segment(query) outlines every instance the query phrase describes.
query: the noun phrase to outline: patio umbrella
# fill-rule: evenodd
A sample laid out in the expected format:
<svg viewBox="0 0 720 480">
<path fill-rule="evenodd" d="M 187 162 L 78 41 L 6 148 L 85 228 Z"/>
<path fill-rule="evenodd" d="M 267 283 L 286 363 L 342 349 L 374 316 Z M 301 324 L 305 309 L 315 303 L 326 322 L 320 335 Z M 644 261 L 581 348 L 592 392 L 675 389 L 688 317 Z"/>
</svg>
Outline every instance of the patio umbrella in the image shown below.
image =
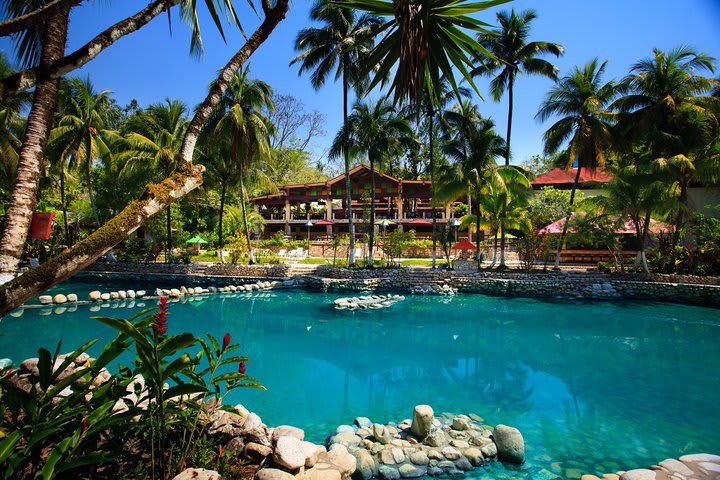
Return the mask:
<svg viewBox="0 0 720 480">
<path fill-rule="evenodd" d="M 426 220 L 418 218 L 408 221 L 406 225 L 411 226 L 430 226 L 433 224 L 432 223 Z"/>
<path fill-rule="evenodd" d="M 387 219 L 381 219 L 383 220 L 376 221 L 375 224 L 383 227 L 383 233 L 385 233 L 386 227 L 391 225 L 395 225 L 395 223 Z"/>
<path fill-rule="evenodd" d="M 310 227 L 314 226 L 313 222 L 311 220 L 307 220 L 307 222 L 303 225 L 307 226 L 308 230 L 308 248 L 309 250 L 310 240 Z"/>
<path fill-rule="evenodd" d="M 196 236 L 186 241 L 186 243 L 191 244 L 207 244 L 208 242 L 199 236 Z"/>
<path fill-rule="evenodd" d="M 335 223 L 334 221 L 326 220 L 323 219 L 323 220 L 316 221 L 314 225 L 319 226 L 323 226 L 334 225 Z"/>
<path fill-rule="evenodd" d="M 476 245 L 471 242 L 467 240 L 463 240 L 459 242 L 458 242 L 452 246 L 452 249 L 457 250 L 475 250 L 477 249 Z"/>
</svg>

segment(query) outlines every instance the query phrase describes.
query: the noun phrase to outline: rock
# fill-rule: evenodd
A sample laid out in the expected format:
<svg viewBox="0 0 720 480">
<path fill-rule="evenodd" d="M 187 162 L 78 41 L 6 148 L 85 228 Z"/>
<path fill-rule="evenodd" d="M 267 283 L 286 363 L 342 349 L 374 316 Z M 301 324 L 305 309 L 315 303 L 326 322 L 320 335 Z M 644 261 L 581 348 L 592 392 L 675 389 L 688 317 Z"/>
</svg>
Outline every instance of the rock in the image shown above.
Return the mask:
<svg viewBox="0 0 720 480">
<path fill-rule="evenodd" d="M 461 457 L 461 453 L 455 448 L 450 446 L 446 446 L 448 447 L 443 448 L 441 452 L 446 459 L 451 460 L 455 460 Z"/>
<path fill-rule="evenodd" d="M 273 428 L 272 437 L 272 441 L 274 445 L 278 438 L 282 436 L 291 436 L 303 441 L 305 437 L 305 434 L 303 430 L 292 426 L 284 425 Z"/>
<path fill-rule="evenodd" d="M 426 465 L 429 463 L 429 459 L 427 453 L 421 450 L 412 452 L 409 456 L 409 459 L 413 464 L 418 465 Z"/>
<path fill-rule="evenodd" d="M 53 301 L 53 297 L 49 295 L 40 295 L 38 298 L 40 304 L 44 305 L 51 304 Z"/>
<path fill-rule="evenodd" d="M 245 419 L 238 414 L 222 410 L 215 410 L 211 415 L 209 420 L 208 433 L 210 435 L 222 435 L 230 437 L 233 437 L 241 435 L 245 429 Z"/>
<path fill-rule="evenodd" d="M 424 468 L 420 468 L 413 465 L 407 464 L 403 464 L 405 465 L 400 466 L 399 471 L 401 478 L 417 478 L 425 475 L 426 471 Z"/>
<path fill-rule="evenodd" d="M 602 477 L 603 479 L 608 480 L 620 480 L 620 476 L 617 474 L 603 474 Z"/>
<path fill-rule="evenodd" d="M 490 442 L 485 444 L 480 447 L 482 454 L 485 458 L 491 458 L 497 456 L 497 448 L 495 444 L 496 443 Z"/>
<path fill-rule="evenodd" d="M 392 441 L 392 437 L 387 427 L 383 425 L 379 424 L 373 424 L 372 429 L 372 434 L 376 441 L 382 444 L 387 444 Z"/>
<path fill-rule="evenodd" d="M 260 444 L 252 442 L 247 444 L 244 449 L 244 453 L 245 457 L 252 461 L 253 463 L 257 464 L 261 463 L 264 459 L 273 453 L 273 448 Z"/>
<path fill-rule="evenodd" d="M 348 446 L 355 445 L 359 445 L 362 439 L 354 433 L 346 432 L 335 435 L 333 439 L 333 443 L 339 443 Z"/>
<path fill-rule="evenodd" d="M 434 414 L 433 409 L 428 405 L 419 405 L 414 408 L 411 431 L 416 437 L 423 439 L 429 435 L 431 431 Z"/>
<path fill-rule="evenodd" d="M 470 424 L 468 420 L 466 418 L 458 417 L 454 417 L 452 423 L 452 428 L 456 430 L 462 431 L 467 430 L 470 428 Z"/>
<path fill-rule="evenodd" d="M 243 429 L 240 434 L 244 436 L 244 440 L 248 443 L 253 442 L 261 444 L 267 446 L 273 446 L 267 429 L 262 425 L 260 428 L 253 429 L 251 430 Z"/>
<path fill-rule="evenodd" d="M 461 456 L 461 457 L 456 460 L 454 462 L 457 469 L 464 471 L 469 471 L 473 469 L 473 466 L 470 461 L 466 458 Z"/>
<path fill-rule="evenodd" d="M 397 464 L 401 463 L 405 461 L 405 454 L 402 448 L 396 447 L 395 447 L 391 449 L 391 453 L 395 463 Z"/>
<path fill-rule="evenodd" d="M 369 418 L 365 417 L 358 417 L 354 420 L 354 424 L 361 428 L 369 428 L 373 425 Z"/>
<path fill-rule="evenodd" d="M 365 480 L 369 480 L 377 475 L 377 466 L 373 458 L 368 451 L 364 449 L 360 449 L 356 454 L 356 466 L 355 476 L 360 479 Z"/>
<path fill-rule="evenodd" d="M 310 468 L 314 466 L 317 462 L 320 454 L 325 452 L 325 448 L 306 441 L 303 441 L 303 449 L 305 456 L 305 468 Z"/>
<path fill-rule="evenodd" d="M 127 290 L 126 295 L 127 293 L 127 298 L 132 299 L 136 298 L 136 292 L 133 290 Z"/>
<path fill-rule="evenodd" d="M 435 447 L 439 447 L 444 446 L 447 442 L 447 438 L 445 434 L 442 430 L 435 430 L 426 437 L 423 443 L 430 446 Z"/>
<path fill-rule="evenodd" d="M 127 292 L 123 290 L 119 290 L 118 293 L 119 298 L 122 299 L 126 299 L 127 297 Z"/>
<path fill-rule="evenodd" d="M 716 455 L 703 453 L 696 454 L 692 454 L 684 455 L 679 458 L 680 461 L 685 463 L 692 462 L 711 462 L 720 463 L 720 455 Z"/>
<path fill-rule="evenodd" d="M 659 463 L 660 466 L 663 467 L 672 473 L 677 473 L 684 476 L 689 476 L 693 475 L 693 471 L 680 461 L 675 459 L 667 459 Z"/>
<path fill-rule="evenodd" d="M 281 470 L 272 468 L 264 468 L 257 471 L 254 478 L 257 480 L 296 480 L 296 478 L 291 474 Z"/>
<path fill-rule="evenodd" d="M 234 456 L 239 454 L 244 450 L 245 446 L 244 441 L 242 437 L 234 437 L 228 443 L 227 442 L 223 448 L 224 451 L 229 453 Z"/>
<path fill-rule="evenodd" d="M 444 460 L 444 457 L 442 453 L 438 450 L 437 450 L 432 449 L 427 452 L 428 458 L 432 460 Z"/>
<path fill-rule="evenodd" d="M 67 301 L 73 303 L 77 302 L 78 301 L 78 297 L 77 294 L 72 293 L 67 295 Z"/>
<path fill-rule="evenodd" d="M 310 469 L 305 471 L 304 480 L 341 480 L 341 473 L 338 468 L 333 465 L 326 463 L 318 463 L 314 467 Z"/>
<path fill-rule="evenodd" d="M 173 480 L 222 480 L 222 478 L 218 472 L 211 470 L 204 469 L 198 468 L 190 468 L 185 470 L 173 478 Z"/>
<path fill-rule="evenodd" d="M 110 298 L 116 300 L 120 298 L 118 292 L 110 292 Z"/>
<path fill-rule="evenodd" d="M 101 296 L 101 300 L 105 301 L 110 300 L 111 296 L 110 293 L 102 293 Z"/>
<path fill-rule="evenodd" d="M 363 438 L 368 436 L 372 435 L 372 433 L 371 429 L 363 427 L 364 428 L 359 428 L 356 433 L 359 436 Z"/>
<path fill-rule="evenodd" d="M 325 454 L 321 455 L 319 461 L 327 460 L 330 463 L 338 467 L 344 480 L 355 472 L 357 463 L 355 456 L 349 453 L 348 452 L 347 448 L 342 445 L 337 445 L 338 448 L 335 448 Z"/>
<path fill-rule="evenodd" d="M 352 426 L 348 425 L 339 425 L 335 430 L 335 434 L 346 433 L 353 433 L 356 431 L 355 430 Z"/>
<path fill-rule="evenodd" d="M 94 290 L 96 291 L 91 291 L 88 295 L 88 300 L 93 301 L 97 301 L 101 299 L 101 295 L 102 295 L 100 291 Z"/>
<path fill-rule="evenodd" d="M 621 480 L 655 480 L 656 476 L 656 472 L 648 469 L 635 469 L 627 471 L 620 476 Z"/>
<path fill-rule="evenodd" d="M 20 365 L 20 369 L 21 373 L 28 374 L 38 377 L 39 373 L 38 366 L 39 358 L 33 357 L 24 360 Z"/>
<path fill-rule="evenodd" d="M 471 462 L 473 466 L 478 466 L 482 464 L 484 459 L 483 453 L 482 453 L 481 449 L 476 448 L 472 447 L 474 448 L 469 448 L 463 451 L 463 455 Z"/>
<path fill-rule="evenodd" d="M 258 415 L 254 413 L 250 413 L 245 417 L 243 425 L 244 429 L 249 430 L 253 430 L 262 427 L 262 420 Z"/>
<path fill-rule="evenodd" d="M 295 437 L 289 436 L 281 436 L 277 439 L 273 456 L 273 461 L 279 465 L 292 470 L 305 466 L 305 453 L 302 441 Z"/>
<path fill-rule="evenodd" d="M 398 480 L 400 477 L 400 472 L 394 468 L 386 465 L 381 465 L 378 470 L 378 474 L 381 480 Z"/>
<path fill-rule="evenodd" d="M 594 475 L 586 474 L 581 476 L 581 480 L 600 480 L 600 478 Z"/>
<path fill-rule="evenodd" d="M 381 463 L 387 465 L 393 465 L 396 463 L 394 457 L 390 448 L 386 448 L 381 451 L 379 457 Z"/>
<path fill-rule="evenodd" d="M 463 440 L 454 439 L 450 441 L 450 445 L 457 448 L 462 450 L 470 447 L 469 443 Z"/>
<path fill-rule="evenodd" d="M 248 416 L 250 413 L 242 404 L 238 404 L 234 406 L 234 408 L 237 412 L 240 415 L 244 418 Z"/>
<path fill-rule="evenodd" d="M 524 463 L 525 457 L 524 444 L 524 440 L 520 432 L 516 428 L 507 426 L 501 424 L 496 426 L 493 432 L 494 441 L 497 447 L 499 460 L 515 464 L 520 464 Z"/>
<path fill-rule="evenodd" d="M 144 297 L 146 295 L 146 291 L 144 290 L 137 290 L 136 292 L 136 296 L 139 297 Z"/>
<path fill-rule="evenodd" d="M 444 471 L 440 468 L 436 466 L 435 466 L 428 468 L 427 474 L 430 476 L 439 476 L 444 474 Z"/>
</svg>

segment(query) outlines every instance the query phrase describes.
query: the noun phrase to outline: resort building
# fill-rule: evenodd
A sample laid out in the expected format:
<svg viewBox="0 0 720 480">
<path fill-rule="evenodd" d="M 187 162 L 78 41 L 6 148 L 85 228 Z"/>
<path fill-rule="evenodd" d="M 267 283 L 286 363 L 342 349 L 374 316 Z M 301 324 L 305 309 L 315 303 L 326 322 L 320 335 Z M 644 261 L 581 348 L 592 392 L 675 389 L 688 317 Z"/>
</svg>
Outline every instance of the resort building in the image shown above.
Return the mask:
<svg viewBox="0 0 720 480">
<path fill-rule="evenodd" d="M 266 220 L 265 237 L 281 231 L 290 236 L 306 238 L 309 230 L 311 238 L 319 238 L 348 232 L 345 174 L 340 175 L 324 182 L 280 186 L 278 193 L 250 198 L 255 210 Z M 388 226 L 378 228 L 406 228 L 415 230 L 418 236 L 430 236 L 432 231 L 432 220 L 435 215 L 436 225 L 445 225 L 453 218 L 463 217 L 465 210 L 456 208 L 465 202 L 459 201 L 433 209 L 430 203 L 432 186 L 429 180 L 401 180 L 376 170 L 375 175 L 376 222 L 385 219 L 393 223 Z M 359 165 L 350 170 L 350 176 L 353 222 L 362 223 L 370 208 L 371 171 L 367 165 Z M 358 230 L 356 235 L 361 236 L 362 232 Z"/>
</svg>

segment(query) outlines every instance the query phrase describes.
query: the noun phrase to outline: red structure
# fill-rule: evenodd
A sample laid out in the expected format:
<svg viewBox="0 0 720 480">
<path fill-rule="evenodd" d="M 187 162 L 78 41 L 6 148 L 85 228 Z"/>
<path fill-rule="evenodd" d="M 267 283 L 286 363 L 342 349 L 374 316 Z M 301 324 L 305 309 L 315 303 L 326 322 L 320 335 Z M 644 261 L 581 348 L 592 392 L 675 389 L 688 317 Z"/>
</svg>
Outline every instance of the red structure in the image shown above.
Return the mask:
<svg viewBox="0 0 720 480">
<path fill-rule="evenodd" d="M 562 168 L 555 168 L 544 174 L 540 175 L 530 182 L 534 189 L 539 189 L 546 186 L 552 186 L 558 189 L 571 189 L 577 173 L 577 167 L 570 170 Z M 580 172 L 579 184 L 578 187 L 583 188 L 586 184 L 591 182 L 596 183 L 605 183 L 611 180 L 613 176 L 606 173 L 603 169 L 599 168 L 591 171 L 583 167 Z"/>
<path fill-rule="evenodd" d="M 43 213 L 37 212 L 33 214 L 33 216 L 30 231 L 30 238 L 32 239 L 49 240 L 54 214 L 52 213 Z"/>
</svg>

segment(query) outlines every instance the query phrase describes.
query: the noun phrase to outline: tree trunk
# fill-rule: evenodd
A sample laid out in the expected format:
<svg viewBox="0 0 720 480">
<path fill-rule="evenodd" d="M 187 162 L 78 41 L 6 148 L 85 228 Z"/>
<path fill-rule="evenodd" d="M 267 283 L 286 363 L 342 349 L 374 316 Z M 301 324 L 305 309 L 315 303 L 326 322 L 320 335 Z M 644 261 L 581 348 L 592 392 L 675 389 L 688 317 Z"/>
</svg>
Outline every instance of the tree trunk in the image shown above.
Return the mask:
<svg viewBox="0 0 720 480">
<path fill-rule="evenodd" d="M 514 73 L 511 71 L 508 83 L 508 97 L 509 101 L 508 106 L 508 112 L 506 138 L 505 166 L 509 166 L 510 162 L 512 121 L 513 117 L 514 91 L 513 92 L 514 82 Z M 505 257 L 506 237 L 505 228 L 502 228 L 501 233 L 500 260 L 499 269 L 506 269 Z M 503 220 L 506 218 L 507 212 L 507 198 L 505 198 L 501 215 Z"/>
<path fill-rule="evenodd" d="M 59 80 L 42 80 L 37 83 L 31 109 L 29 113 L 22 146 L 19 153 L 17 174 L 5 220 L 5 226 L 0 239 L 0 284 L 7 282 L 13 278 L 23 252 L 23 248 L 28 235 L 33 213 L 37 205 L 37 197 L 43 153 L 52 124 L 52 118 L 56 107 L 59 84 Z M 40 66 L 46 66 L 63 56 L 67 37 L 69 8 L 66 7 L 48 21 L 43 36 L 43 44 L 40 62 Z"/>
<path fill-rule="evenodd" d="M 493 256 L 493 257 L 492 261 L 488 268 L 492 268 L 496 263 L 497 259 L 498 243 L 498 230 L 496 230 L 494 234 Z"/>
<path fill-rule="evenodd" d="M 239 181 L 241 200 L 241 208 L 243 219 L 244 227 L 244 231 L 246 238 L 248 250 L 248 261 L 249 265 L 253 265 L 254 261 L 252 252 L 252 248 L 248 221 L 245 200 L 243 173 L 241 168 L 238 173 L 239 173 Z"/>
<path fill-rule="evenodd" d="M 89 199 L 93 213 L 97 228 L 99 228 L 101 224 L 100 223 L 96 202 L 92 185 L 91 177 L 92 157 L 91 153 L 92 151 L 92 138 L 88 137 L 86 140 L 86 172 L 86 179 L 88 191 Z"/>
<path fill-rule="evenodd" d="M 175 174 L 158 185 L 149 185 L 143 199 L 131 203 L 125 209 L 90 236 L 39 267 L 0 287 L 0 316 L 17 307 L 30 298 L 77 273 L 124 239 L 170 203 L 180 198 L 201 184 L 204 167 L 191 163 L 198 137 L 209 116 L 218 103 L 231 78 L 256 49 L 264 42 L 287 13 L 289 0 L 279 0 L 271 9 L 270 0 L 262 0 L 265 20 L 226 65 L 203 102 L 199 106 L 184 138 L 180 164 Z"/>
<path fill-rule="evenodd" d="M 476 204 L 477 202 L 476 213 L 476 245 L 477 249 L 476 252 L 477 264 L 478 271 L 481 271 L 481 259 L 480 240 L 481 236 L 480 227 L 480 214 L 481 216 L 479 197 L 480 199 L 480 191 L 478 188 L 477 193 L 477 199 Z"/>
<path fill-rule="evenodd" d="M 83 269 L 124 239 L 167 206 L 201 184 L 204 169 L 201 165 L 182 164 L 175 173 L 161 183 L 148 185 L 142 199 L 132 202 L 119 214 L 83 240 L 46 262 L 0 287 L 0 316 L 5 314 L 39 293 L 56 284 L 66 280 L 79 271 Z"/>
<path fill-rule="evenodd" d="M 369 234 L 368 257 L 368 267 L 372 269 L 374 265 L 373 252 L 375 233 L 374 235 L 375 226 L 375 162 L 373 154 L 369 154 L 370 167 L 371 171 L 371 202 L 370 217 Z"/>
<path fill-rule="evenodd" d="M 346 198 L 347 215 L 349 234 L 349 253 L 348 262 L 350 267 L 355 266 L 355 229 L 353 220 L 351 187 L 350 174 L 350 159 L 347 142 L 347 138 L 344 138 L 344 158 L 345 176 Z M 347 67 L 347 54 L 343 59 L 343 120 L 343 131 L 345 131 L 344 127 L 347 125 L 348 109 L 348 90 Z"/>
<path fill-rule="evenodd" d="M 218 231 L 218 241 L 219 245 L 220 259 L 221 263 L 224 263 L 224 258 L 222 252 L 224 247 L 223 230 L 224 204 L 225 204 L 226 190 L 227 185 L 225 179 L 221 183 L 221 192 L 219 212 Z"/>
<path fill-rule="evenodd" d="M 557 251 L 554 265 L 553 270 L 560 270 L 560 263 L 561 253 L 564 247 L 567 232 L 569 225 L 570 218 L 572 214 L 572 209 L 570 209 L 565 217 L 565 221 L 561 235 L 559 239 Z M 571 191 L 571 194 L 569 204 L 571 208 L 573 205 L 577 187 L 579 182 L 580 174 L 581 171 L 580 162 L 578 162 L 578 166 L 576 174 Z"/>
<path fill-rule="evenodd" d="M 650 274 L 646 256 L 645 247 L 646 242 L 649 231 L 649 227 L 651 220 L 651 213 L 649 209 L 646 213 L 642 227 L 642 232 L 640 238 L 640 242 L 637 263 L 642 269 L 642 271 Z"/>
<path fill-rule="evenodd" d="M 680 183 L 679 207 L 676 222 L 675 228 L 672 239 L 673 246 L 678 246 L 680 239 L 680 233 L 683 226 L 684 220 L 684 213 L 687 206 L 687 185 L 683 180 Z"/>
<path fill-rule="evenodd" d="M 60 179 L 61 206 L 63 214 L 63 220 L 65 239 L 65 243 L 68 248 L 71 244 L 67 214 L 67 207 L 65 185 L 65 162 L 64 158 L 61 158 Z"/>
<path fill-rule="evenodd" d="M 435 172 L 433 143 L 433 121 L 434 111 L 429 99 L 428 101 L 429 138 L 429 163 L 431 182 L 431 202 L 432 224 L 432 268 L 436 269 L 437 253 L 436 223 L 435 204 Z"/>
<path fill-rule="evenodd" d="M 166 260 L 165 258 L 166 263 L 172 263 L 173 259 L 172 250 L 172 227 L 171 208 L 169 204 L 166 210 Z"/>
</svg>

